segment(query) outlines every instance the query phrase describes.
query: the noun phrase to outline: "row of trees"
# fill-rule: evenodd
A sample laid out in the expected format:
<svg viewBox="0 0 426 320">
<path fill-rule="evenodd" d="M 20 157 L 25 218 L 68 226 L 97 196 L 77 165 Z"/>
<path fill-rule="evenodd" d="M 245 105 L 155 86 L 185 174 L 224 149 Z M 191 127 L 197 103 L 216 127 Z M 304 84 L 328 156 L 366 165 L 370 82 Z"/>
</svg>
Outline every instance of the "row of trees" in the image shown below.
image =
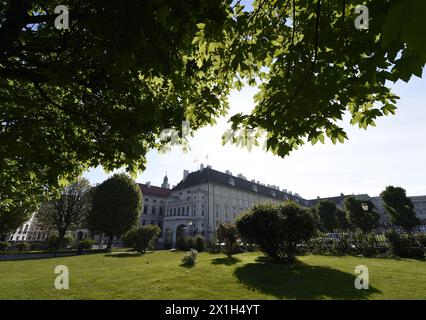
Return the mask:
<svg viewBox="0 0 426 320">
<path fill-rule="evenodd" d="M 124 174 L 116 174 L 96 187 L 92 187 L 87 179 L 81 179 L 63 189 L 59 197 L 43 204 L 37 214 L 38 221 L 43 229 L 50 230 L 55 230 L 58 236 L 58 247 L 60 248 L 64 245 L 65 237 L 67 231 L 82 228 L 87 228 L 94 234 L 104 234 L 108 236 L 107 250 L 111 248 L 112 242 L 114 237 L 119 237 L 138 225 L 140 212 L 142 207 L 142 196 L 140 188 L 131 178 Z M 141 248 L 140 242 L 134 246 Z M 153 234 L 158 234 L 157 229 Z"/>
<path fill-rule="evenodd" d="M 319 219 L 320 229 L 326 232 L 332 232 L 338 229 L 345 230 L 359 228 L 362 232 L 366 233 L 379 226 L 380 215 L 376 212 L 374 204 L 369 200 L 356 199 L 353 195 L 345 198 L 344 203 L 344 211 L 338 209 L 335 203 L 327 200 L 320 201 L 314 210 L 318 219 Z M 400 187 L 388 186 L 380 195 L 383 201 L 385 210 L 390 217 L 390 221 L 395 225 L 402 227 L 410 234 L 414 227 L 420 224 L 420 220 L 417 218 L 412 201 L 408 198 L 404 189 Z"/>
</svg>

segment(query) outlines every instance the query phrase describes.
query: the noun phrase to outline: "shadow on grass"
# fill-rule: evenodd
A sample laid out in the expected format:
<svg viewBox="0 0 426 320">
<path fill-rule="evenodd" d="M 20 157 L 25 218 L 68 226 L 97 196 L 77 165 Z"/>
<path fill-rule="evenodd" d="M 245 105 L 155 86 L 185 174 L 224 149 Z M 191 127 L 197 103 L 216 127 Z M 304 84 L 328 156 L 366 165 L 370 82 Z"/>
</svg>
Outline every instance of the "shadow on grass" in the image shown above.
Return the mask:
<svg viewBox="0 0 426 320">
<path fill-rule="evenodd" d="M 211 263 L 215 265 L 227 265 L 227 266 L 236 264 L 237 263 L 241 262 L 241 260 L 237 258 L 233 257 L 229 258 L 227 257 L 223 257 L 221 258 L 217 258 L 213 259 Z"/>
<path fill-rule="evenodd" d="M 139 257 L 143 256 L 142 255 L 141 253 L 135 252 L 122 252 L 120 253 L 111 253 L 103 255 L 106 257 L 121 258 Z"/>
<path fill-rule="evenodd" d="M 318 299 L 322 298 L 337 299 L 367 299 L 372 293 L 380 293 L 381 291 L 371 286 L 366 290 L 357 290 L 354 285 L 356 275 L 327 267 L 319 266 L 312 266 L 299 262 L 292 266 L 286 266 L 272 262 L 267 258 L 260 258 L 257 263 L 250 263 L 236 269 L 234 274 L 238 280 L 252 290 L 257 290 L 263 293 L 268 294 L 280 299 Z"/>
</svg>

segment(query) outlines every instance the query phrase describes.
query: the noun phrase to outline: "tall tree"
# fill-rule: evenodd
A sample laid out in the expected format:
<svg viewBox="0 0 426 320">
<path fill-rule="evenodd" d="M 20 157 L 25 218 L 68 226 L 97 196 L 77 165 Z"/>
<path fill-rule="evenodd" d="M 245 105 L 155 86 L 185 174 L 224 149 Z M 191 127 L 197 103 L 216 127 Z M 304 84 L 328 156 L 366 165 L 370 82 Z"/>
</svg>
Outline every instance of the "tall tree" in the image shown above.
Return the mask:
<svg viewBox="0 0 426 320">
<path fill-rule="evenodd" d="M 63 247 L 65 235 L 67 231 L 84 227 L 89 210 L 91 201 L 90 197 L 92 187 L 90 183 L 87 179 L 83 178 L 68 186 L 65 187 L 58 198 L 44 203 L 38 211 L 36 215 L 38 223 L 46 230 L 54 230 L 58 233 L 59 249 Z"/>
<path fill-rule="evenodd" d="M 416 215 L 412 201 L 408 198 L 406 194 L 406 190 L 400 187 L 388 186 L 386 188 L 380 195 L 384 203 L 385 212 L 386 211 L 390 217 L 392 223 L 399 226 L 403 227 L 407 232 L 411 233 L 414 227 L 420 224 L 420 219 Z"/>
<path fill-rule="evenodd" d="M 237 231 L 235 225 L 231 224 L 220 224 L 218 228 L 217 229 L 217 239 L 225 244 L 225 253 L 227 254 L 228 258 L 229 260 L 235 251 L 237 243 Z"/>
<path fill-rule="evenodd" d="M 338 223 L 338 227 L 343 230 L 348 230 L 351 226 L 348 219 L 346 212 L 342 210 L 337 209 L 336 214 L 337 219 Z"/>
<path fill-rule="evenodd" d="M 114 236 L 119 237 L 136 225 L 139 221 L 139 217 L 142 206 L 142 194 L 138 185 L 128 176 L 124 174 L 116 174 L 102 183 L 94 191 L 91 210 L 88 216 L 88 226 L 91 231 L 106 234 L 109 238 L 107 249 L 111 249 Z"/>
<path fill-rule="evenodd" d="M 320 225 L 322 230 L 324 231 L 331 232 L 338 227 L 338 222 L 336 214 L 337 214 L 337 208 L 334 202 L 328 201 L 323 200 L 318 203 L 317 208 L 317 214 L 320 220 Z"/>
<path fill-rule="evenodd" d="M 379 226 L 380 215 L 375 211 L 375 206 L 372 202 L 368 200 L 363 200 L 357 199 L 354 197 L 350 196 L 345 198 L 344 205 L 345 210 L 349 221 L 353 226 L 359 228 L 362 232 L 366 233 Z"/>
<path fill-rule="evenodd" d="M 73 179 L 90 166 L 101 165 L 110 170 L 122 167 L 135 171 L 144 169 L 147 151 L 153 148 L 162 148 L 166 142 L 159 138 L 166 127 L 182 133 L 181 122 L 187 118 L 193 130 L 211 123 L 228 111 L 227 96 L 231 88 L 240 88 L 245 83 L 258 87 L 254 108 L 250 114 L 238 114 L 231 117 L 231 132 L 223 138 L 238 144 L 251 144 L 253 140 L 247 138 L 252 129 L 266 132 L 266 148 L 283 157 L 306 141 L 315 143 L 329 137 L 334 143 L 346 140 L 346 133 L 336 122 L 346 113 L 351 115 L 351 123 L 364 128 L 374 124 L 376 118 L 395 112 L 397 97 L 391 92 L 389 83 L 401 79 L 407 82 L 412 75 L 421 76 L 426 57 L 424 34 L 426 4 L 425 0 L 340 0 L 254 0 L 251 10 L 244 10 L 240 1 L 224 0 L 205 1 L 201 0 L 129 0 L 125 1 L 65 0 L 60 2 L 69 8 L 70 27 L 68 31 L 56 29 L 54 9 L 58 3 L 53 0 L 9 0 L 0 2 L 0 209 L 10 213 L 11 201 L 16 204 L 25 197 L 38 201 L 43 193 L 57 189 L 63 179 Z M 360 30 L 355 27 L 357 6 L 366 4 L 369 10 L 369 30 Z"/>
</svg>

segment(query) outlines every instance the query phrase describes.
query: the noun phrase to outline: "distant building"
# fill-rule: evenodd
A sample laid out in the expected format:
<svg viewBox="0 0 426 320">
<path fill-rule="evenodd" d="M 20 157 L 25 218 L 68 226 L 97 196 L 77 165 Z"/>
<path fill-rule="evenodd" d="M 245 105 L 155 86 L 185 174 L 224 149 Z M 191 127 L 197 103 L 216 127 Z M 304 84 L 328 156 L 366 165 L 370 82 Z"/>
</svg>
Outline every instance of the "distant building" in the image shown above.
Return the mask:
<svg viewBox="0 0 426 320">
<path fill-rule="evenodd" d="M 152 186 L 149 181 L 145 184 L 139 184 L 143 197 L 143 204 L 141 216 L 141 225 L 153 224 L 159 226 L 162 231 L 163 229 L 163 223 L 166 206 L 166 202 L 171 192 L 169 188 L 168 179 L 166 174 L 163 181 L 162 187 Z"/>
<path fill-rule="evenodd" d="M 254 180 L 249 181 L 242 173 L 235 176 L 228 170 L 224 173 L 213 169 L 209 166 L 205 167 L 201 165 L 199 170 L 192 172 L 184 169 L 182 180 L 171 189 L 166 174 L 160 187 L 151 185 L 151 183 L 139 184 L 143 197 L 143 204 L 140 221 L 141 225 L 155 224 L 159 226 L 162 231 L 159 241 L 171 247 L 180 235 L 193 235 L 200 234 L 208 240 L 214 239 L 216 230 L 220 223 L 233 223 L 240 214 L 260 202 L 280 202 L 286 200 L 292 200 L 306 207 L 315 207 L 320 200 L 330 200 L 340 209 L 344 210 L 344 200 L 348 195 L 341 194 L 340 196 L 309 200 L 303 199 L 300 195 L 273 185 L 266 185 Z M 45 241 L 49 233 L 39 228 L 34 213 L 29 220 L 8 238 L 11 241 Z M 352 195 L 359 199 L 372 201 L 381 217 L 381 223 L 385 224 L 389 223 L 389 218 L 385 211 L 380 197 L 371 197 L 367 194 Z M 409 197 L 413 202 L 417 215 L 426 224 L 426 196 Z M 84 239 L 91 236 L 87 229 L 76 230 L 77 238 Z M 98 235 L 95 239 L 104 242 L 104 236 Z"/>
<path fill-rule="evenodd" d="M 209 240 L 214 238 L 216 230 L 220 223 L 226 222 L 231 223 L 243 212 L 259 202 L 277 202 L 291 199 L 305 206 L 309 206 L 310 202 L 298 196 L 285 192 L 280 191 L 277 186 L 266 186 L 257 181 L 248 181 L 243 175 L 233 176 L 229 170 L 225 173 L 214 170 L 209 166 L 201 166 L 200 170 L 189 173 L 186 169 L 183 173 L 183 179 L 171 191 L 170 195 L 167 199 L 166 210 L 164 218 L 164 243 L 169 244 L 174 243 L 179 236 L 185 234 L 200 234 Z"/>
<path fill-rule="evenodd" d="M 8 241 L 45 241 L 49 235 L 48 231 L 42 229 L 40 225 L 37 222 L 36 213 L 33 213 L 28 221 L 27 221 L 19 228 L 15 232 L 11 234 L 7 237 Z"/>
</svg>

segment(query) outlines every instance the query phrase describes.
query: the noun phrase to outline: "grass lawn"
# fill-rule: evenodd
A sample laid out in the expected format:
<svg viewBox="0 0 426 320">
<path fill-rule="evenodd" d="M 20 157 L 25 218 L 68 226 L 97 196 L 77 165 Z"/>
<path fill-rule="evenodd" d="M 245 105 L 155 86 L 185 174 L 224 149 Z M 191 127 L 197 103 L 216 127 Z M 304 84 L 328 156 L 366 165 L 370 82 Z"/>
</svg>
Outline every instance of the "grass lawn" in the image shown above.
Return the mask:
<svg viewBox="0 0 426 320">
<path fill-rule="evenodd" d="M 270 263 L 258 253 L 237 254 L 231 262 L 224 255 L 204 253 L 199 255 L 198 264 L 192 268 L 181 267 L 182 252 L 160 251 L 141 255 L 125 252 L 118 252 L 36 260 L 8 261 L 0 262 L 0 299 L 426 299 L 426 262 L 421 261 L 348 257 L 336 257 L 313 255 L 299 257 L 301 263 L 292 268 Z M 354 270 L 357 265 L 365 265 L 369 268 L 370 280 L 370 290 L 356 290 L 354 286 L 355 275 Z M 53 269 L 58 265 L 67 265 L 70 273 L 70 290 L 58 290 L 54 288 L 54 281 L 57 275 Z"/>
</svg>

